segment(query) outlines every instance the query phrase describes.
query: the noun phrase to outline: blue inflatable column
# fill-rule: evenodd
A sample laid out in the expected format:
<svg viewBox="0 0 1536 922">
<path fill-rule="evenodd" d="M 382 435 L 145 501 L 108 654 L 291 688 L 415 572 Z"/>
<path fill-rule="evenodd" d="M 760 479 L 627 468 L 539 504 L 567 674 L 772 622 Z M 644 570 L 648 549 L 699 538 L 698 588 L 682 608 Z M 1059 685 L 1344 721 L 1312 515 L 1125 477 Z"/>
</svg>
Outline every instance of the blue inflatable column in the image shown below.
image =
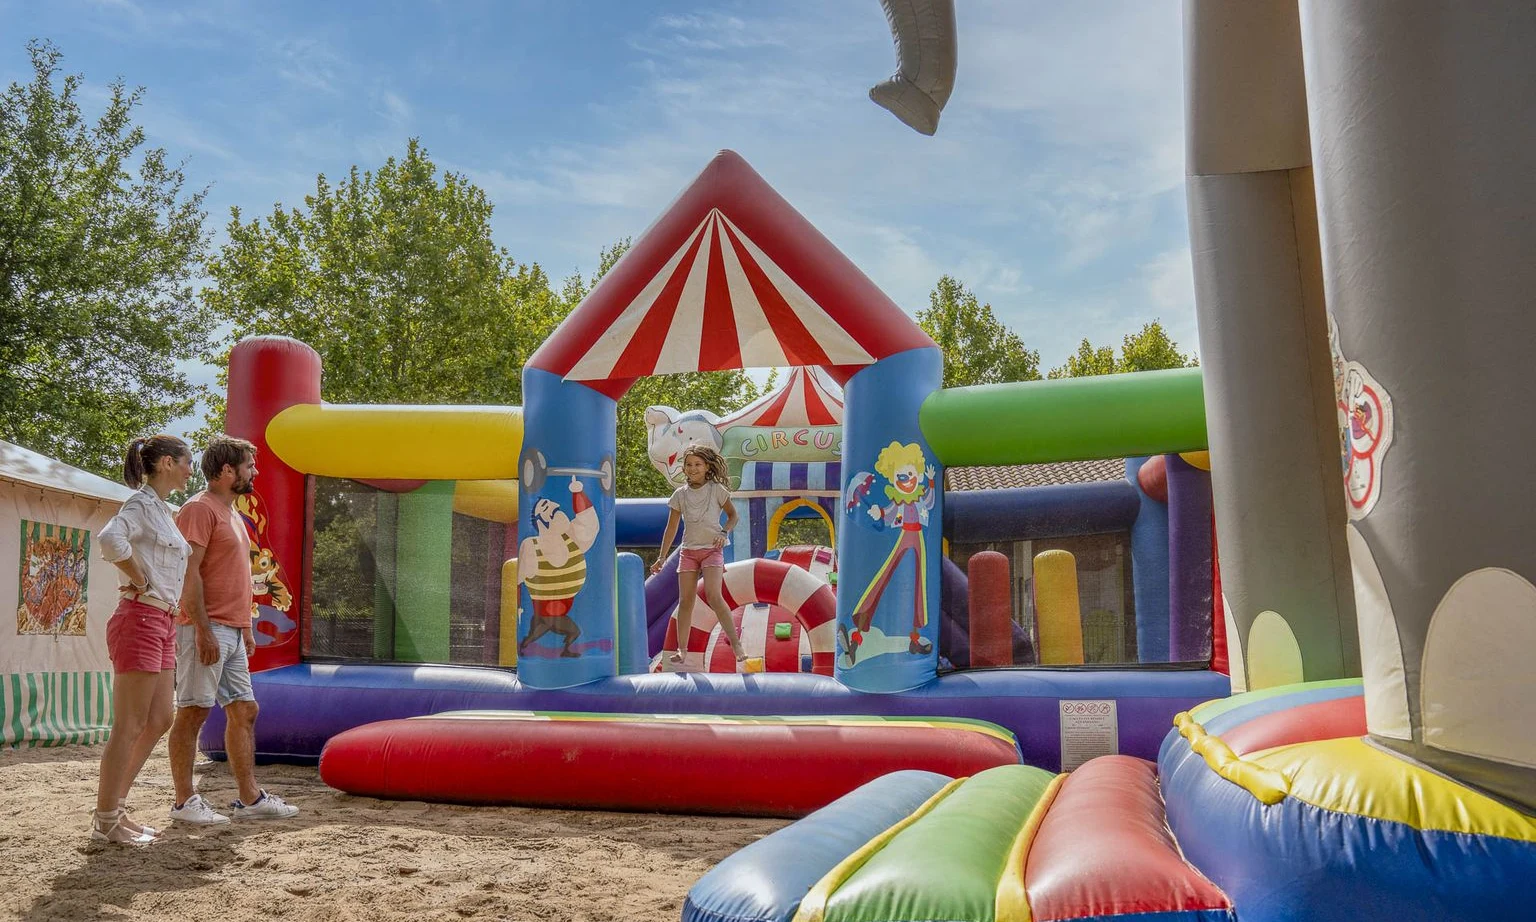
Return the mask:
<svg viewBox="0 0 1536 922">
<path fill-rule="evenodd" d="M 617 608 L 617 668 L 620 675 L 648 673 L 650 653 L 648 649 L 644 563 L 637 554 L 625 552 L 617 556 L 618 589 Z"/>
<path fill-rule="evenodd" d="M 1132 576 L 1137 633 L 1137 656 L 1140 663 L 1163 663 L 1169 661 L 1170 646 L 1169 623 L 1169 520 L 1168 505 L 1147 494 L 1140 486 L 1138 475 L 1142 466 L 1151 459 L 1143 457 L 1126 459 L 1126 478 L 1136 490 L 1140 500 L 1140 510 L 1131 529 Z"/>
<path fill-rule="evenodd" d="M 518 675 L 524 684 L 536 688 L 564 688 L 615 675 L 616 579 L 615 507 L 616 401 L 590 388 L 538 369 L 524 368 L 524 437 L 520 460 L 519 547 Z"/>
<path fill-rule="evenodd" d="M 834 673 L 845 685 L 862 691 L 893 692 L 915 688 L 933 679 L 937 669 L 942 553 L 943 469 L 921 433 L 918 414 L 923 401 L 942 384 L 942 356 L 936 348 L 923 348 L 891 355 L 857 372 L 845 385 L 842 504 L 842 520 L 836 536 L 839 560 L 838 589 L 838 652 Z"/>
</svg>

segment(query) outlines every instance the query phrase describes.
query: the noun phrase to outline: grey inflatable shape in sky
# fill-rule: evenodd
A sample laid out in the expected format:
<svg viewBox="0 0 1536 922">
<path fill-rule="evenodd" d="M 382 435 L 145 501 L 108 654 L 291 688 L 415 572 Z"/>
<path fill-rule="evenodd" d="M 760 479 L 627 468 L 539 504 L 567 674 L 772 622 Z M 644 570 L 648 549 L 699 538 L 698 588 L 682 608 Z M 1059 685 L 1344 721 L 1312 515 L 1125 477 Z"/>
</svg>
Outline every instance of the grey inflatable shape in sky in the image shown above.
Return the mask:
<svg viewBox="0 0 1536 922">
<path fill-rule="evenodd" d="M 953 89 L 957 65 L 956 23 L 953 0 L 881 0 L 896 46 L 898 62 L 898 72 L 869 91 L 870 98 L 917 132 L 930 136 L 935 134 L 941 112 Z"/>
</svg>

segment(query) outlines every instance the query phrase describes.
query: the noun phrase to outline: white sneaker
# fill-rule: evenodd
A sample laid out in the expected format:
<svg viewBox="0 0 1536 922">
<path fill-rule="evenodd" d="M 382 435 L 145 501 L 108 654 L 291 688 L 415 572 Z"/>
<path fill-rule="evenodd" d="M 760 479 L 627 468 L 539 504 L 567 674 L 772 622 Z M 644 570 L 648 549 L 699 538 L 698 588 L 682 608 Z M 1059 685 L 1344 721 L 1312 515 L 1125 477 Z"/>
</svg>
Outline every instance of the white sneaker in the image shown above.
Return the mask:
<svg viewBox="0 0 1536 922">
<path fill-rule="evenodd" d="M 219 813 L 199 794 L 194 794 L 183 804 L 179 807 L 174 807 L 169 813 L 174 822 L 196 825 L 213 825 L 226 824 L 230 822 L 229 817 Z"/>
<path fill-rule="evenodd" d="M 235 819 L 285 819 L 295 817 L 299 812 L 299 807 L 288 804 L 278 796 L 267 792 L 263 789 L 257 799 L 250 805 L 246 805 L 237 799 L 231 803 L 231 813 Z"/>
</svg>

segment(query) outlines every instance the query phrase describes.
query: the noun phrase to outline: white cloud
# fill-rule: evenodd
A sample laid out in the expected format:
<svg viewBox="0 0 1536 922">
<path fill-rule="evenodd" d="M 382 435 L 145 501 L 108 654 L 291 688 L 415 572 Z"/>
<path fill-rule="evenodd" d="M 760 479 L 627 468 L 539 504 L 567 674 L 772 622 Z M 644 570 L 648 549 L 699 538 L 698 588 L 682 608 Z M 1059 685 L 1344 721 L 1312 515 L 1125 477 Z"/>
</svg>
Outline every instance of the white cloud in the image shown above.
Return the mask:
<svg viewBox="0 0 1536 922">
<path fill-rule="evenodd" d="M 276 71 L 282 78 L 304 89 L 317 91 L 330 95 L 341 95 L 343 90 L 341 73 L 345 65 L 341 56 L 319 40 L 310 38 L 279 40 L 272 49 L 278 60 Z"/>
<path fill-rule="evenodd" d="M 413 114 L 413 107 L 401 96 L 389 90 L 381 90 L 378 95 L 378 99 L 381 109 L 381 115 L 388 121 L 396 125 L 402 125 L 410 119 Z"/>
</svg>

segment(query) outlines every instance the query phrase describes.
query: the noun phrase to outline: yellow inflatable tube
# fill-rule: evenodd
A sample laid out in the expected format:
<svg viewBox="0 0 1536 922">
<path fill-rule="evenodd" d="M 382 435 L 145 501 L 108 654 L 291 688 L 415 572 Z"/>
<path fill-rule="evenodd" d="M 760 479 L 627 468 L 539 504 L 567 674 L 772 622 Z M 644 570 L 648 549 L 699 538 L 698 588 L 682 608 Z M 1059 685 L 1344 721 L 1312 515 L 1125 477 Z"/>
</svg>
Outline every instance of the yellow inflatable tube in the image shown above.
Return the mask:
<svg viewBox="0 0 1536 922">
<path fill-rule="evenodd" d="M 519 494 L 519 483 L 513 480 L 479 481 L 460 480 L 456 484 L 453 499 L 453 510 L 457 513 L 494 522 L 513 524 L 517 522 Z"/>
<path fill-rule="evenodd" d="M 267 424 L 266 443 L 289 466 L 306 474 L 351 479 L 411 479 L 475 481 L 516 480 L 523 429 L 522 409 L 518 407 L 299 404 L 284 409 Z"/>
</svg>

